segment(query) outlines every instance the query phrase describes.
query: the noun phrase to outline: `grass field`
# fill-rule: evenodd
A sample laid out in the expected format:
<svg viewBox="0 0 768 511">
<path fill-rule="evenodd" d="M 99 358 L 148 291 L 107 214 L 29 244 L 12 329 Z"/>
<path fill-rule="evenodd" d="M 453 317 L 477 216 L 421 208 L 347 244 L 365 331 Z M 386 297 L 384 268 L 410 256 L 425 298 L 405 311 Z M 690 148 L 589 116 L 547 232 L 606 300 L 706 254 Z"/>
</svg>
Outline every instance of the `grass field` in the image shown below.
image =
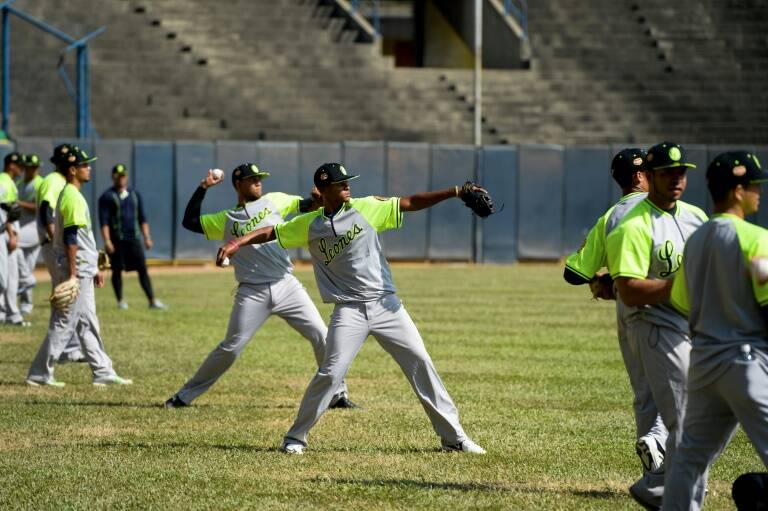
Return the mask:
<svg viewBox="0 0 768 511">
<path fill-rule="evenodd" d="M 279 319 L 271 318 L 225 377 L 189 409 L 167 410 L 158 407 L 189 377 L 225 332 L 234 284 L 231 271 L 155 274 L 157 294 L 173 308 L 166 312 L 148 311 L 133 273 L 125 282 L 130 311 L 117 311 L 110 288 L 97 292 L 102 332 L 118 373 L 136 380 L 132 387 L 98 389 L 90 385 L 90 371 L 83 365 L 60 365 L 55 376 L 68 384 L 64 389 L 26 388 L 23 379 L 48 325 L 47 284 L 40 285 L 32 330 L 0 329 L 0 508 L 5 509 L 342 509 L 493 509 L 600 510 L 639 509 L 625 491 L 639 474 L 639 461 L 635 454 L 631 396 L 615 338 L 612 305 L 588 300 L 588 290 L 566 285 L 556 265 L 394 267 L 399 293 L 422 334 L 441 375 L 458 406 L 466 432 L 490 453 L 484 457 L 444 453 L 421 407 L 398 368 L 374 340 L 369 338 L 347 377 L 352 399 L 365 407 L 365 411 L 329 410 L 312 432 L 305 456 L 287 456 L 277 450 L 315 367 L 310 346 Z M 707 509 L 731 509 L 730 484 L 739 473 L 763 467 L 741 431 L 712 469 Z M 317 292 L 310 269 L 296 272 L 317 302 Z M 320 304 L 324 318 L 331 308 Z"/>
</svg>

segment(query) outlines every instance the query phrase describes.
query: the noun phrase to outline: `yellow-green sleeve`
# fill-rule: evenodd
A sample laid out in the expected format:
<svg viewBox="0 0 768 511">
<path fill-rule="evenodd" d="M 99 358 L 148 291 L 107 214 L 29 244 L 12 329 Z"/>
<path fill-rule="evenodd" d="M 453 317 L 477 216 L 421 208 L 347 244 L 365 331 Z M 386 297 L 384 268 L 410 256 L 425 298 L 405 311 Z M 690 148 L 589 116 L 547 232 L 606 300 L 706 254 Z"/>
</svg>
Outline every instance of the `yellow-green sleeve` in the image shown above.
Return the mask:
<svg viewBox="0 0 768 511">
<path fill-rule="evenodd" d="M 589 232 L 581 248 L 567 257 L 565 266 L 569 269 L 583 278 L 589 280 L 603 267 L 607 265 L 606 258 L 605 235 L 605 216 L 602 216 Z"/>
<path fill-rule="evenodd" d="M 207 239 L 212 240 L 223 240 L 227 217 L 227 210 L 223 210 L 216 213 L 201 215 L 200 220 L 201 225 Z"/>
<path fill-rule="evenodd" d="M 652 241 L 649 227 L 644 220 L 644 216 L 635 216 L 626 219 L 607 236 L 606 242 L 608 265 L 612 278 L 622 277 L 643 279 L 647 277 L 651 261 Z"/>
<path fill-rule="evenodd" d="M 60 206 L 60 210 L 62 217 L 62 224 L 64 228 L 75 226 L 80 227 L 87 227 L 89 224 L 88 219 L 87 204 L 81 194 L 73 187 L 69 186 L 64 189 L 61 194 Z"/>
<path fill-rule="evenodd" d="M 278 242 L 284 249 L 307 247 L 309 242 L 309 228 L 313 220 L 321 214 L 322 210 L 306 213 L 295 217 L 287 222 L 274 226 L 275 235 Z"/>
<path fill-rule="evenodd" d="M 768 258 L 768 232 L 763 228 L 742 220 L 734 222 L 741 250 L 744 256 L 748 268 L 753 257 L 764 257 Z M 768 305 L 768 283 L 761 285 L 753 276 L 752 281 L 753 292 L 757 302 L 760 306 L 764 306 Z"/>
<path fill-rule="evenodd" d="M 285 219 L 288 215 L 300 212 L 299 211 L 299 204 L 303 197 L 287 194 L 280 192 L 270 192 L 263 197 L 269 200 L 276 205 L 281 216 Z"/>
<path fill-rule="evenodd" d="M 353 199 L 350 204 L 355 209 L 356 209 L 377 232 L 382 232 L 391 229 L 402 227 L 403 214 L 400 210 L 400 197 L 383 198 L 370 196 L 358 199 Z"/>
<path fill-rule="evenodd" d="M 676 273 L 674 279 L 670 297 L 670 303 L 677 311 L 686 316 L 688 316 L 690 312 L 690 305 L 685 274 L 684 263 Z"/>
</svg>

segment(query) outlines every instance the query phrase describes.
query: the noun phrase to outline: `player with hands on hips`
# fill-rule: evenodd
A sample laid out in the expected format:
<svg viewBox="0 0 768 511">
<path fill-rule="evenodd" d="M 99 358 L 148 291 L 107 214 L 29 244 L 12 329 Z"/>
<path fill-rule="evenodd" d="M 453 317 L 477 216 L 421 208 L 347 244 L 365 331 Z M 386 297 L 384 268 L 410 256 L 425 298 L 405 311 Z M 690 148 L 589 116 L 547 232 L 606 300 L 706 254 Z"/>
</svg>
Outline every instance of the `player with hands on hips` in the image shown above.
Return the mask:
<svg viewBox="0 0 768 511">
<path fill-rule="evenodd" d="M 768 467 L 768 287 L 749 272 L 752 258 L 768 256 L 768 230 L 745 221 L 745 217 L 758 211 L 762 183 L 768 182 L 768 172 L 763 171 L 755 155 L 744 150 L 719 154 L 710 164 L 707 171 L 707 184 L 714 203 L 714 216 L 693 234 L 686 243 L 683 263 L 674 280 L 670 303 L 689 318 L 692 341 L 686 410 L 678 448 L 669 468 L 662 506 L 664 510 L 699 510 L 703 503 L 709 467 L 724 450 L 740 424 L 754 446 L 764 465 Z"/>
<path fill-rule="evenodd" d="M 275 242 L 264 245 L 247 247 L 231 258 L 238 286 L 225 338 L 210 353 L 197 371 L 176 394 L 165 402 L 167 408 L 185 407 L 211 387 L 232 365 L 260 327 L 272 314 L 280 317 L 310 342 L 318 365 L 323 361 L 326 351 L 327 327 L 303 285 L 292 275 L 293 267 L 287 251 Z M 232 171 L 232 183 L 237 194 L 237 207 L 211 214 L 201 215 L 201 207 L 207 189 L 224 181 L 223 172 L 218 169 L 210 170 L 190 199 L 184 215 L 183 225 L 186 229 L 205 235 L 207 239 L 233 242 L 264 226 L 274 226 L 283 222 L 288 215 L 312 210 L 320 205 L 316 200 L 277 192 L 263 193 L 263 180 L 270 175 L 252 163 L 245 163 Z M 342 382 L 332 397 L 330 405 L 335 408 L 358 408 L 348 398 L 346 385 Z"/>
<path fill-rule="evenodd" d="M 348 173 L 340 163 L 325 163 L 314 173 L 314 183 L 321 193 L 324 206 L 316 211 L 297 216 L 288 222 L 255 230 L 245 236 L 232 240 L 218 250 L 217 263 L 221 264 L 225 257 L 236 258 L 254 244 L 268 244 L 276 240 L 282 248 L 308 247 L 323 302 L 335 304 L 328 331 L 326 354 L 321 366 L 307 388 L 294 423 L 284 438 L 282 450 L 287 453 L 300 454 L 306 449 L 308 433 L 324 413 L 366 338 L 371 334 L 400 366 L 427 414 L 444 450 L 481 454 L 486 452 L 468 437 L 460 424 L 458 411 L 439 376 L 416 327 L 397 295 L 388 263 L 383 254 L 379 238 L 379 232 L 402 227 L 403 212 L 424 210 L 445 200 L 462 196 L 458 186 L 443 190 L 421 193 L 401 198 L 368 197 L 357 199 L 351 197 L 349 181 L 359 177 Z M 482 189 L 473 185 L 471 191 L 476 192 Z"/>
<path fill-rule="evenodd" d="M 60 167 L 65 173 L 67 183 L 61 192 L 56 208 L 53 246 L 56 263 L 57 281 L 61 283 L 55 287 L 51 299 L 52 306 L 48 332 L 28 372 L 27 384 L 31 386 L 45 386 L 63 387 L 65 383 L 54 380 L 54 364 L 73 335 L 77 336 L 87 362 L 93 374 L 93 384 L 97 386 L 133 384 L 131 380 L 122 378 L 115 373 L 111 360 L 105 351 L 96 311 L 94 287 L 103 287 L 104 279 L 98 268 L 98 252 L 93 234 L 90 211 L 80 188 L 91 179 L 90 163 L 96 159 L 76 146 L 70 146 Z"/>
</svg>

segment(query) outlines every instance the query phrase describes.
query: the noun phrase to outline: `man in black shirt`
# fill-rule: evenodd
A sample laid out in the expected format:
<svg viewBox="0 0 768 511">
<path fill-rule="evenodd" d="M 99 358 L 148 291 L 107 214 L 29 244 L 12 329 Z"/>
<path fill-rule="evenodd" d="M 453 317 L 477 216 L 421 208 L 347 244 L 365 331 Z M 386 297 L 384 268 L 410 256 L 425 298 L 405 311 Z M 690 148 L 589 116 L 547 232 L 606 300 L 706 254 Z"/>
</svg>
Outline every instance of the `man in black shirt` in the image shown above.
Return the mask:
<svg viewBox="0 0 768 511">
<path fill-rule="evenodd" d="M 99 218 L 106 251 L 110 257 L 112 269 L 111 280 L 120 309 L 127 309 L 129 304 L 123 299 L 122 271 L 138 271 L 139 281 L 147 297 L 150 309 L 164 309 L 168 307 L 154 297 L 151 282 L 147 272 L 144 249 L 150 250 L 153 245 L 149 225 L 145 216 L 141 198 L 137 191 L 128 187 L 128 178 L 126 165 L 118 164 L 112 168 L 113 187 L 105 191 L 99 199 Z M 139 231 L 143 237 L 143 247 L 139 236 Z"/>
</svg>

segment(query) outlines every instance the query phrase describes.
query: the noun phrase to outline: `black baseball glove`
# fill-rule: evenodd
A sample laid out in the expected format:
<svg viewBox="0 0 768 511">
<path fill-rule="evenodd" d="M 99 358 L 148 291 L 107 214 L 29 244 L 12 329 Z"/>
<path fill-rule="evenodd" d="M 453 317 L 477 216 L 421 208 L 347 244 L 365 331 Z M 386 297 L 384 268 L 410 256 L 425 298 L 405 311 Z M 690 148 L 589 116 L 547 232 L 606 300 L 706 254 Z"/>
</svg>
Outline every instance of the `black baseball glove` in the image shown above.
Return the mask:
<svg viewBox="0 0 768 511">
<path fill-rule="evenodd" d="M 11 203 L 6 203 L 0 204 L 0 208 L 1 208 L 7 212 L 7 222 L 13 222 L 21 218 L 22 209 L 18 202 L 13 202 Z"/>
<path fill-rule="evenodd" d="M 488 192 L 471 181 L 467 181 L 462 187 L 459 195 L 464 204 L 469 208 L 477 215 L 482 218 L 486 218 L 495 212 L 492 199 Z"/>
</svg>

